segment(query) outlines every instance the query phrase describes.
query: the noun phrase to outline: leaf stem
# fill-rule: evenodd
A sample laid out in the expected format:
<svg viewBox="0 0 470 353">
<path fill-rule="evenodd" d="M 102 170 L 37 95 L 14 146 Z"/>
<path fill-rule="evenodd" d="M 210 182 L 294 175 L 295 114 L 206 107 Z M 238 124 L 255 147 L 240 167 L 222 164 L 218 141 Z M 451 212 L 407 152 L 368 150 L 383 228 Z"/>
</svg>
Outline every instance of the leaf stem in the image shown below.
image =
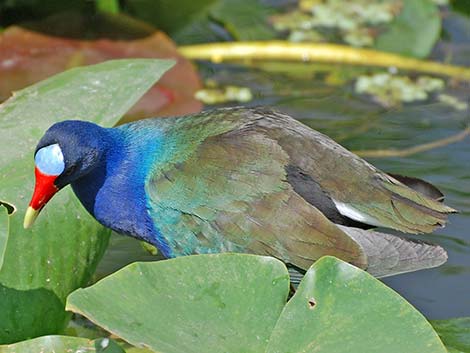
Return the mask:
<svg viewBox="0 0 470 353">
<path fill-rule="evenodd" d="M 470 127 L 468 127 L 460 132 L 456 134 L 449 136 L 445 138 L 439 139 L 432 142 L 422 144 L 403 149 L 394 149 L 372 150 L 357 150 L 352 152 L 362 157 L 378 158 L 385 157 L 404 157 L 423 152 L 433 149 L 441 147 L 464 140 L 468 136 L 470 136 Z"/>
<path fill-rule="evenodd" d="M 393 67 L 403 70 L 410 70 L 451 77 L 457 79 L 470 80 L 470 68 L 466 67 L 449 65 L 431 61 L 425 61 L 370 49 L 362 49 L 336 44 L 310 43 L 292 43 L 285 41 L 255 41 L 253 42 L 239 42 L 211 43 L 183 46 L 179 47 L 179 52 L 188 59 L 199 60 L 210 60 L 216 63 L 228 61 L 259 60 L 294 61 L 331 63 L 357 65 L 362 66 Z"/>
</svg>

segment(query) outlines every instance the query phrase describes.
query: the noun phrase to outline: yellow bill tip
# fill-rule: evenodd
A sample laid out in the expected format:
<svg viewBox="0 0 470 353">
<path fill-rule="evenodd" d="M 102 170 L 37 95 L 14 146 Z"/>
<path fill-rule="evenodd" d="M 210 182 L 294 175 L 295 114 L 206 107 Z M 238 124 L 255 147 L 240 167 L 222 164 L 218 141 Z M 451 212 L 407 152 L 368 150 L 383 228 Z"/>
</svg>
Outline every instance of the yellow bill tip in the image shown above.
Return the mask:
<svg viewBox="0 0 470 353">
<path fill-rule="evenodd" d="M 25 229 L 27 229 L 31 227 L 36 219 L 39 213 L 39 210 L 36 210 L 30 206 L 29 206 L 25 214 L 24 221 L 23 225 Z"/>
</svg>

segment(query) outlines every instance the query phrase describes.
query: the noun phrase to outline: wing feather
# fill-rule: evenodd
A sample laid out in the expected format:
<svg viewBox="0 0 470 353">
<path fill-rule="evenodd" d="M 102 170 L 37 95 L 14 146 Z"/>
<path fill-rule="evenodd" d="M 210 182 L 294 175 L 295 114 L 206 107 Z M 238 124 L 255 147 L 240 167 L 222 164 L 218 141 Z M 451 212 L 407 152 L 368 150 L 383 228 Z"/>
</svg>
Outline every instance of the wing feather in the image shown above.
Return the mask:
<svg viewBox="0 0 470 353">
<path fill-rule="evenodd" d="M 387 227 L 410 233 L 427 233 L 446 224 L 448 214 L 456 211 L 431 197 L 410 188 L 395 178 L 377 169 L 364 160 L 355 155 L 324 135 L 311 129 L 288 116 L 277 112 L 264 112 L 265 119 L 258 120 L 258 129 L 265 131 L 272 138 L 278 141 L 280 145 L 289 156 L 291 165 L 312 179 L 332 201 L 342 206 L 344 210 L 350 210 L 349 214 L 342 215 L 349 216 L 356 214 L 354 220 L 359 221 L 369 220 L 371 225 Z"/>
<path fill-rule="evenodd" d="M 149 213 L 171 250 L 170 256 L 217 252 L 249 252 L 277 257 L 300 268 L 307 269 L 313 261 L 324 255 L 336 256 L 363 268 L 368 266 L 367 254 L 375 251 L 359 244 L 353 234 L 331 222 L 322 212 L 324 208 L 316 201 L 327 202 L 330 213 L 341 212 L 335 205 L 342 205 L 343 213 L 357 214 L 360 221 L 369 220 L 371 224 L 384 226 L 411 233 L 429 232 L 446 222 L 448 213 L 453 213 L 453 209 L 403 184 L 398 180 L 380 171 L 334 142 L 326 136 L 307 127 L 286 115 L 268 110 L 252 109 L 225 109 L 212 113 L 214 118 L 204 114 L 179 121 L 187 125 L 173 127 L 182 130 L 177 134 L 195 137 L 172 147 L 177 158 L 167 158 L 149 179 L 146 186 Z M 293 180 L 300 182 L 307 179 L 323 194 L 318 198 L 304 196 L 305 187 L 295 187 Z M 288 169 L 300 173 L 297 178 L 288 178 Z M 418 262 L 424 259 L 420 254 Z M 409 267 L 403 265 L 403 272 Z M 220 128 L 217 119 L 222 122 Z"/>
<path fill-rule="evenodd" d="M 361 247 L 329 220 L 317 209 L 296 193 L 287 181 L 286 173 L 289 157 L 276 141 L 253 129 L 245 128 L 209 137 L 202 142 L 186 160 L 170 167 L 151 178 L 147 186 L 150 213 L 172 251 L 173 256 L 197 253 L 205 253 L 226 251 L 247 252 L 274 256 L 306 270 L 317 258 L 327 254 L 336 256 L 362 267 L 367 267 L 367 261 Z"/>
</svg>

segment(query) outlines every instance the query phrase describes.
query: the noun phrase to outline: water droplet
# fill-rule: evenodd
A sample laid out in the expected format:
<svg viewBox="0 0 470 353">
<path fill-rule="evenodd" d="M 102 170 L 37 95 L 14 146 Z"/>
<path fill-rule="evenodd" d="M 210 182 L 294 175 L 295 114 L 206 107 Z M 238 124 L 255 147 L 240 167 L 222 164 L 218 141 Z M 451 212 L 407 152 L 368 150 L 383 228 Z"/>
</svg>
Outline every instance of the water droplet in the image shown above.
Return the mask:
<svg viewBox="0 0 470 353">
<path fill-rule="evenodd" d="M 108 338 L 104 338 L 100 343 L 100 344 L 103 349 L 107 348 L 109 344 L 109 340 Z"/>
</svg>

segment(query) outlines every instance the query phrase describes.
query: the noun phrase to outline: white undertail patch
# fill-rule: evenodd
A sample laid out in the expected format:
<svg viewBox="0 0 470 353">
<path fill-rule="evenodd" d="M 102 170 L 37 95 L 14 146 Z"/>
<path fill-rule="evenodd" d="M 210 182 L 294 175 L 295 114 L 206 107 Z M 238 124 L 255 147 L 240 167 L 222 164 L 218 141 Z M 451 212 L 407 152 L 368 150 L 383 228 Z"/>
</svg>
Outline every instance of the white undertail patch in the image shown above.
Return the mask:
<svg viewBox="0 0 470 353">
<path fill-rule="evenodd" d="M 333 199 L 335 205 L 340 214 L 353 220 L 370 225 L 377 226 L 384 226 L 378 220 L 371 216 L 363 213 L 359 211 L 350 205 L 346 203 L 340 202 Z"/>
</svg>

